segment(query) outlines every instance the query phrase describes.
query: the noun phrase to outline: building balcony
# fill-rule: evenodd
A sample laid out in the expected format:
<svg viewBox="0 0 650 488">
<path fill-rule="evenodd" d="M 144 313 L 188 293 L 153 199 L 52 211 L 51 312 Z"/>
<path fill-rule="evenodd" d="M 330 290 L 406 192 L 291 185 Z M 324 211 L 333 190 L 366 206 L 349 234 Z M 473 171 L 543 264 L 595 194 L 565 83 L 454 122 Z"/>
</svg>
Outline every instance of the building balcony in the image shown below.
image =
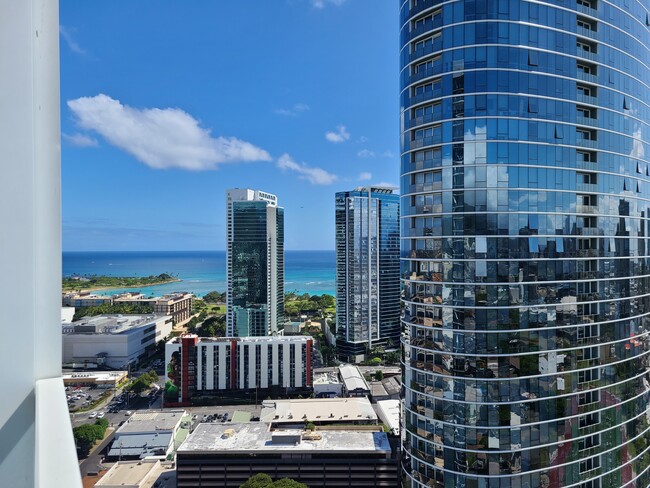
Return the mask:
<svg viewBox="0 0 650 488">
<path fill-rule="evenodd" d="M 591 148 L 592 149 L 596 149 L 598 146 L 598 141 L 596 140 L 587 139 L 581 138 L 576 139 L 576 144 L 581 147 Z"/>
<path fill-rule="evenodd" d="M 598 80 L 596 75 L 584 72 L 579 70 L 576 75 L 577 79 L 591 83 L 596 84 L 597 84 Z"/>
<path fill-rule="evenodd" d="M 583 5 L 577 4 L 576 7 L 577 12 L 579 12 L 583 14 L 591 17 L 598 18 L 598 12 L 597 10 L 590 7 L 587 7 Z"/>
<path fill-rule="evenodd" d="M 598 214 L 599 210 L 598 206 L 588 205 L 577 205 L 576 207 L 576 211 L 577 213 L 586 214 Z M 592 185 L 595 186 L 597 185 Z"/>
<path fill-rule="evenodd" d="M 583 95 L 579 93 L 576 96 L 576 100 L 579 102 L 584 103 L 589 105 L 598 106 L 598 100 L 596 97 L 584 95 Z"/>
<path fill-rule="evenodd" d="M 580 183 L 580 181 L 577 185 L 576 189 L 580 192 L 593 193 L 598 191 L 598 186 L 597 184 L 585 183 Z"/>
<path fill-rule="evenodd" d="M 599 236 L 602 234 L 602 230 L 596 227 L 587 227 L 583 228 L 578 228 L 578 235 L 587 236 Z"/>
<path fill-rule="evenodd" d="M 598 57 L 598 53 L 594 52 L 588 51 L 579 46 L 576 48 L 576 52 L 577 56 L 592 61 L 597 62 L 599 58 Z"/>
<path fill-rule="evenodd" d="M 596 128 L 598 127 L 598 120 L 597 118 L 589 117 L 585 117 L 581 115 L 577 115 L 576 122 L 578 123 L 576 124 L 590 126 Z"/>
<path fill-rule="evenodd" d="M 598 40 L 598 36 L 596 31 L 579 26 L 577 26 L 577 34 L 583 37 L 586 37 L 591 39 Z"/>
</svg>

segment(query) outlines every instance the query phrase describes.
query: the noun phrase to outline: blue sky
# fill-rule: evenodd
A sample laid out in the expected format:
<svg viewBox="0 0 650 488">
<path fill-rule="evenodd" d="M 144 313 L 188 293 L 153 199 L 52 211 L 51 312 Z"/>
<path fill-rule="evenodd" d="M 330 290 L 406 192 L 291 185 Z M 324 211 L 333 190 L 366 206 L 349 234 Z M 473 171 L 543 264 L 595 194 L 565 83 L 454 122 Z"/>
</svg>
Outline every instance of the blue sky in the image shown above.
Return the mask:
<svg viewBox="0 0 650 488">
<path fill-rule="evenodd" d="M 334 193 L 363 184 L 399 184 L 398 5 L 390 0 L 352 0 L 144 1 L 60 1 L 63 251 L 96 250 L 220 250 L 225 248 L 225 189 L 233 187 L 252 187 L 276 194 L 285 210 L 286 249 L 334 249 Z"/>
</svg>

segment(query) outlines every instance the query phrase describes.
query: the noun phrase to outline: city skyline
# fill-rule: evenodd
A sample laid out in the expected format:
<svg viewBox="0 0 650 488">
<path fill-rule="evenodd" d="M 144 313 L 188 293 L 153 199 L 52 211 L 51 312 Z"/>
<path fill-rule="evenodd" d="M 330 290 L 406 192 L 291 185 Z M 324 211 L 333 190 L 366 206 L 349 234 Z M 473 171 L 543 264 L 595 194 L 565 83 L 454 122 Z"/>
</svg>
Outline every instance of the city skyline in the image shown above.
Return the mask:
<svg viewBox="0 0 650 488">
<path fill-rule="evenodd" d="M 293 0 L 274 2 L 205 2 L 180 6 L 143 2 L 133 4 L 62 1 L 60 11 L 63 251 L 142 250 L 224 250 L 225 221 L 222 194 L 229 187 L 260 187 L 278 195 L 290 213 L 287 222 L 287 250 L 334 250 L 333 193 L 358 184 L 398 183 L 397 77 L 393 65 L 397 50 L 396 6 L 390 2 Z M 323 216 L 317 221 L 308 217 L 315 214 Z"/>
</svg>

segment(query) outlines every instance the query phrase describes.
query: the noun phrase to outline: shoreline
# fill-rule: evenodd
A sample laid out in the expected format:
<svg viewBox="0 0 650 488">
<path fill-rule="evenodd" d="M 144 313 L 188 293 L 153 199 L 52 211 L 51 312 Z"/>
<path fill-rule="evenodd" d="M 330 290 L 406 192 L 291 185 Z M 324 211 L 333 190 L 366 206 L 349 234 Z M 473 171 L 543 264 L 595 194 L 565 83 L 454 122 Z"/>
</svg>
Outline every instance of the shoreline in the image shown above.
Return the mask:
<svg viewBox="0 0 650 488">
<path fill-rule="evenodd" d="M 62 289 L 62 293 L 79 292 L 77 293 L 91 292 L 104 290 L 121 289 L 125 289 L 130 288 L 132 289 L 143 288 L 162 285 L 171 283 L 182 282 L 182 279 L 177 278 L 175 279 L 166 281 L 154 282 L 145 284 L 130 286 L 123 286 L 125 285 L 115 286 L 97 287 L 81 288 L 77 289 L 77 288 L 65 290 Z"/>
</svg>

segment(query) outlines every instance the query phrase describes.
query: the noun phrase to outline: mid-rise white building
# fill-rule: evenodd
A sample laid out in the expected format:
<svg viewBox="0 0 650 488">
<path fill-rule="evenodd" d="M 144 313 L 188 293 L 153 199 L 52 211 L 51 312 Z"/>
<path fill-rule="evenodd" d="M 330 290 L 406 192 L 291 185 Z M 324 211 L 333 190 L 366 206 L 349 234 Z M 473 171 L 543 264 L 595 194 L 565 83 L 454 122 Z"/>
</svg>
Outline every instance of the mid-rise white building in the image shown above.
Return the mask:
<svg viewBox="0 0 650 488">
<path fill-rule="evenodd" d="M 259 190 L 243 189 L 229 189 L 227 193 L 226 207 L 227 211 L 227 335 L 235 337 L 275 335 L 284 317 L 284 209 L 278 206 L 276 196 Z"/>
<path fill-rule="evenodd" d="M 172 331 L 172 317 L 167 315 L 99 315 L 92 317 L 86 317 L 70 324 L 63 324 L 62 328 L 63 336 L 63 363 L 79 365 L 101 365 L 118 369 L 124 369 L 147 356 L 149 351 L 155 347 L 156 343 L 166 339 Z"/>
<path fill-rule="evenodd" d="M 188 404 L 194 396 L 208 396 L 218 391 L 280 389 L 289 392 L 311 389 L 313 384 L 313 375 L 311 358 L 313 343 L 312 338 L 305 336 L 289 336 L 226 338 L 200 338 L 193 334 L 189 334 L 170 340 L 166 345 L 166 358 L 168 377 L 168 382 L 165 388 L 165 400 L 167 404 Z"/>
</svg>

